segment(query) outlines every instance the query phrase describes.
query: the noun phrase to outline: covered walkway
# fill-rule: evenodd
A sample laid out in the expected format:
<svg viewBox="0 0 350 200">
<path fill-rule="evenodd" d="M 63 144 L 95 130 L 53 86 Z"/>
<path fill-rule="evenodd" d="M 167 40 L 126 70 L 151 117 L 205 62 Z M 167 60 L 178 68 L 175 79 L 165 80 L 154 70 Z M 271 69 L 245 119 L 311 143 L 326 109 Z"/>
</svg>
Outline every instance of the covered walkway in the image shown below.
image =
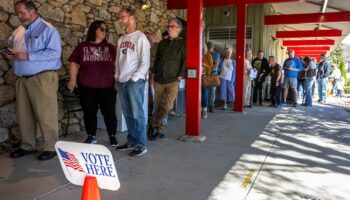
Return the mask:
<svg viewBox="0 0 350 200">
<path fill-rule="evenodd" d="M 344 110 L 333 98 L 328 105 L 315 104 L 311 109 L 302 107 L 277 109 L 265 107 L 255 107 L 244 114 L 227 111 L 218 111 L 202 122 L 202 130 L 207 139 L 205 143 L 198 144 L 184 143 L 176 139 L 184 133 L 184 118 L 171 118 L 168 130 L 168 138 L 149 144 L 149 153 L 143 157 L 135 159 L 128 157 L 126 153 L 117 152 L 111 148 L 115 161 L 121 184 L 120 190 L 115 192 L 101 191 L 103 200 L 115 199 L 122 200 L 151 200 L 158 199 L 170 200 L 187 199 L 191 200 L 218 199 L 249 199 L 254 200 L 273 199 L 328 199 L 347 200 L 350 194 L 350 190 L 347 184 L 350 180 L 350 113 Z M 11 200 L 26 199 L 43 199 L 47 200 L 80 199 L 81 187 L 71 185 L 65 179 L 57 158 L 43 162 L 37 161 L 34 155 L 16 159 L 10 159 L 8 154 L 0 155 L 0 191 L 1 199 Z M 67 140 L 81 142 L 84 138 L 86 133 L 82 132 L 71 136 Z M 98 142 L 103 145 L 108 144 L 103 130 Z M 121 140 L 125 138 L 125 134 L 118 134 Z"/>
</svg>

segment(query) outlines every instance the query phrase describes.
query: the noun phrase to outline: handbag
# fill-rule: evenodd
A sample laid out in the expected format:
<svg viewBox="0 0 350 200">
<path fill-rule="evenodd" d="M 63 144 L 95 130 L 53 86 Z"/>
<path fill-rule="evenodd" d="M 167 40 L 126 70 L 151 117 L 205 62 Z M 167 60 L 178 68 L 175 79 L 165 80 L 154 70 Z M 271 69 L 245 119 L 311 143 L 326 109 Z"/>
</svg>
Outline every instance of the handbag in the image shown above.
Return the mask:
<svg viewBox="0 0 350 200">
<path fill-rule="evenodd" d="M 203 88 L 218 87 L 220 86 L 220 82 L 219 75 L 217 74 L 205 74 L 203 75 L 202 76 L 202 86 Z"/>
</svg>

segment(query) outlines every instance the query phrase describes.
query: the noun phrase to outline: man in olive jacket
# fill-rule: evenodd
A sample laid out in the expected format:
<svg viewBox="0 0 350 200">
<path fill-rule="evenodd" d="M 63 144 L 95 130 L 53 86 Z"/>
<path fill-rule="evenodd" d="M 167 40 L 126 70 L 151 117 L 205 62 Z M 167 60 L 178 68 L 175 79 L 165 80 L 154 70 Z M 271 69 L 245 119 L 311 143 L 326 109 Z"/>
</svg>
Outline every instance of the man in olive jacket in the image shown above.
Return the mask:
<svg viewBox="0 0 350 200">
<path fill-rule="evenodd" d="M 159 138 L 164 138 L 164 129 L 163 118 L 170 112 L 173 107 L 174 101 L 178 93 L 178 81 L 182 79 L 185 75 L 186 63 L 186 49 L 185 42 L 179 37 L 182 27 L 181 21 L 176 18 L 173 18 L 168 21 L 168 26 L 169 38 L 161 41 L 158 46 L 157 52 L 154 63 L 153 68 L 151 69 L 153 81 L 153 85 L 155 92 L 155 112 L 150 120 L 150 124 L 148 130 L 148 136 L 150 140 L 155 140 Z"/>
</svg>

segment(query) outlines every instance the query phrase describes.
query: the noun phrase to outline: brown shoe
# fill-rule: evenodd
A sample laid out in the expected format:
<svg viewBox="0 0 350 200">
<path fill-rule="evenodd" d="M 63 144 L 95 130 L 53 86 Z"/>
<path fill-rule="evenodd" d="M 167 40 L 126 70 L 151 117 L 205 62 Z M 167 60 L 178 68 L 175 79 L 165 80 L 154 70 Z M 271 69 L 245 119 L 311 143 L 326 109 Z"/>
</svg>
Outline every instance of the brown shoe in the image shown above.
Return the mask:
<svg viewBox="0 0 350 200">
<path fill-rule="evenodd" d="M 209 110 L 208 111 L 212 113 L 214 112 L 214 107 L 209 107 Z"/>
</svg>

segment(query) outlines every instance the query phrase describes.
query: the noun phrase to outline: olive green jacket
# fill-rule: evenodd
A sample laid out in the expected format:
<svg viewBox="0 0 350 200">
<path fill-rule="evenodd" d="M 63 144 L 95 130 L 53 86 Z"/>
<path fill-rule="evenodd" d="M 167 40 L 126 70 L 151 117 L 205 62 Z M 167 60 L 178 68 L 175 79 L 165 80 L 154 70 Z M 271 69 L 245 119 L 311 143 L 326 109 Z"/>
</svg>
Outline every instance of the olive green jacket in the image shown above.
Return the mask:
<svg viewBox="0 0 350 200">
<path fill-rule="evenodd" d="M 154 80 L 159 83 L 164 84 L 170 83 L 178 80 L 178 77 L 182 77 L 184 78 L 186 70 L 186 47 L 185 43 L 182 39 L 178 38 L 173 40 L 165 39 L 159 43 L 155 59 L 154 64 L 151 70 L 154 75 Z"/>
</svg>

